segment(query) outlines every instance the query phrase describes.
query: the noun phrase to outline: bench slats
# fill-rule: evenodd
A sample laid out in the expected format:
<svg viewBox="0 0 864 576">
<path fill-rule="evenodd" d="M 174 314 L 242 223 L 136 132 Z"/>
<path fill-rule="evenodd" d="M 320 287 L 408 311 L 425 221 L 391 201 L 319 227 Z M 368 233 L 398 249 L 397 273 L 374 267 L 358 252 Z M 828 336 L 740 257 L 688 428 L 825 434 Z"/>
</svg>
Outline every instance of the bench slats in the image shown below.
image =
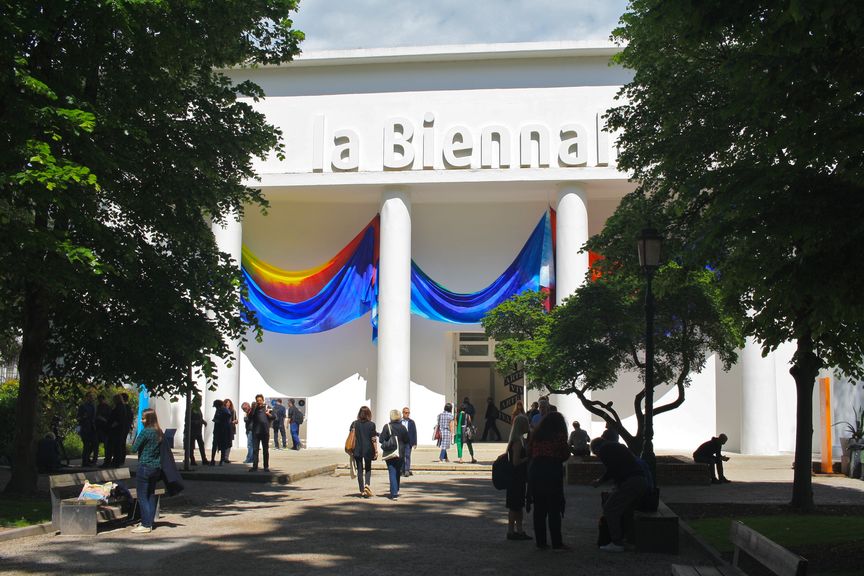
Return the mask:
<svg viewBox="0 0 864 576">
<path fill-rule="evenodd" d="M 793 553 L 754 530 L 735 520 L 730 527 L 730 541 L 735 547 L 733 565 L 737 567 L 739 559 L 739 550 L 743 550 L 747 554 L 779 576 L 806 576 L 807 560 L 799 555 Z"/>
<path fill-rule="evenodd" d="M 129 468 L 117 468 L 94 471 L 53 475 L 49 477 L 51 488 L 73 487 L 75 486 L 82 487 L 86 481 L 93 483 L 103 483 L 111 481 L 131 479 L 131 473 Z"/>
</svg>

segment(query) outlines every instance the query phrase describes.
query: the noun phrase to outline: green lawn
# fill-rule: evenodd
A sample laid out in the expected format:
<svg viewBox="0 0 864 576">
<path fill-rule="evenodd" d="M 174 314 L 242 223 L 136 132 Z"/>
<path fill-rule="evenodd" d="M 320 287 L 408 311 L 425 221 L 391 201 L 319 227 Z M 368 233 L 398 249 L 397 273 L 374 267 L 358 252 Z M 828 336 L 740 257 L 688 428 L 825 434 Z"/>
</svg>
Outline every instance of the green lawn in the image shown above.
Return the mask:
<svg viewBox="0 0 864 576">
<path fill-rule="evenodd" d="M 5 528 L 15 528 L 24 527 L 50 521 L 51 519 L 51 504 L 49 498 L 9 498 L 4 496 L 0 496 L 0 529 Z"/>
<path fill-rule="evenodd" d="M 742 517 L 736 519 L 772 540 L 789 549 L 822 544 L 836 544 L 864 540 L 864 517 L 852 516 L 790 515 L 782 515 Z M 687 521 L 708 543 L 720 552 L 731 552 L 733 548 L 728 538 L 731 518 L 705 518 Z"/>
</svg>

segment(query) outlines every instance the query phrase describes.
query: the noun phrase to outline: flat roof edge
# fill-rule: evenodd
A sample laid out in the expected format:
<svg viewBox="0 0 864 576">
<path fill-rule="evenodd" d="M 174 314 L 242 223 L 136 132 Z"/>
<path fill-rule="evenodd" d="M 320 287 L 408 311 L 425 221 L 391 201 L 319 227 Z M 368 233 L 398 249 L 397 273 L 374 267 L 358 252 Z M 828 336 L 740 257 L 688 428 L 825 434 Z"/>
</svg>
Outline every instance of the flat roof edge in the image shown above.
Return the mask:
<svg viewBox="0 0 864 576">
<path fill-rule="evenodd" d="M 316 67 L 367 64 L 388 64 L 418 62 L 526 59 L 573 57 L 612 57 L 623 49 L 610 41 L 559 41 L 550 42 L 445 45 L 429 46 L 313 51 L 300 54 L 294 61 L 282 65 L 260 66 L 258 68 L 281 68 Z"/>
</svg>

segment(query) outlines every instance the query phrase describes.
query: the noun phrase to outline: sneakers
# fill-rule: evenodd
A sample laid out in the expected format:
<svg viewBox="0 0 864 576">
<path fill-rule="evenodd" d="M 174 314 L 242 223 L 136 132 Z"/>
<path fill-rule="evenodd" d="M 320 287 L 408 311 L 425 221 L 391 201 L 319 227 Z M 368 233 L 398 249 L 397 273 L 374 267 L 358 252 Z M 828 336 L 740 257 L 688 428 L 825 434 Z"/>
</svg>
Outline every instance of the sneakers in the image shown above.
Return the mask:
<svg viewBox="0 0 864 576">
<path fill-rule="evenodd" d="M 132 533 L 138 534 L 149 533 L 152 531 L 152 527 L 147 527 L 140 525 L 131 530 Z"/>
<path fill-rule="evenodd" d="M 605 552 L 612 553 L 620 553 L 625 551 L 625 546 L 611 542 L 609 543 L 599 547 L 600 550 Z"/>
<path fill-rule="evenodd" d="M 366 497 L 370 497 L 374 496 L 374 495 L 369 485 L 365 485 L 363 492 Z"/>
</svg>

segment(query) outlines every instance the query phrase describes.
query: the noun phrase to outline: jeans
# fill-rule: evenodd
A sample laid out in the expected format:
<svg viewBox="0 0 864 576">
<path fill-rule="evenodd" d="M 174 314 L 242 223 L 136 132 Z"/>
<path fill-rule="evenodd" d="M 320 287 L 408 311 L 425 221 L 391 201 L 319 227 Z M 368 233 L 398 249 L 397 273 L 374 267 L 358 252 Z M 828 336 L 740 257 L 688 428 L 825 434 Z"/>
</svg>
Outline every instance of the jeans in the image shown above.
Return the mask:
<svg viewBox="0 0 864 576">
<path fill-rule="evenodd" d="M 615 490 L 611 493 L 603 505 L 603 512 L 608 524 L 611 539 L 616 544 L 620 543 L 624 535 L 623 524 L 623 518 L 632 512 L 636 506 L 650 490 L 648 483 L 643 476 L 631 476 L 616 486 Z"/>
<path fill-rule="evenodd" d="M 279 438 L 280 432 L 282 437 L 282 447 L 285 448 L 287 443 L 286 440 L 286 431 L 285 427 L 284 420 L 278 420 L 274 422 L 273 431 L 274 429 L 274 447 L 278 449 L 279 447 Z"/>
<path fill-rule="evenodd" d="M 398 458 L 394 458 L 385 461 L 388 469 L 389 482 L 390 498 L 398 496 L 399 491 L 402 467 L 402 461 Z"/>
<path fill-rule="evenodd" d="M 443 461 L 447 460 L 447 450 L 443 448 L 441 450 L 440 449 L 439 460 Z"/>
<path fill-rule="evenodd" d="M 157 499 L 155 492 L 157 482 L 161 475 L 161 469 L 149 467 L 143 464 L 139 464 L 136 473 L 136 477 L 137 499 L 139 504 L 141 515 L 141 526 L 152 528 L 156 513 Z"/>
<path fill-rule="evenodd" d="M 244 463 L 248 464 L 253 462 L 254 444 L 254 440 L 253 435 L 251 431 L 246 433 L 247 441 L 247 454 Z"/>
<path fill-rule="evenodd" d="M 365 486 L 371 486 L 371 458 L 364 458 L 355 456 L 354 459 L 355 459 L 359 489 L 362 495 Z"/>
<path fill-rule="evenodd" d="M 293 449 L 298 450 L 301 448 L 301 443 L 299 435 L 299 429 L 300 425 L 295 422 L 290 422 L 290 432 L 292 439 L 293 445 Z"/>
<path fill-rule="evenodd" d="M 405 444 L 405 452 L 403 460 L 402 473 L 406 475 L 410 472 L 411 458 L 412 446 Z"/>
<path fill-rule="evenodd" d="M 259 460 L 259 445 L 263 452 L 263 467 L 268 470 L 269 466 L 269 433 L 259 434 L 253 434 L 253 464 L 252 469 L 257 469 Z"/>
</svg>

